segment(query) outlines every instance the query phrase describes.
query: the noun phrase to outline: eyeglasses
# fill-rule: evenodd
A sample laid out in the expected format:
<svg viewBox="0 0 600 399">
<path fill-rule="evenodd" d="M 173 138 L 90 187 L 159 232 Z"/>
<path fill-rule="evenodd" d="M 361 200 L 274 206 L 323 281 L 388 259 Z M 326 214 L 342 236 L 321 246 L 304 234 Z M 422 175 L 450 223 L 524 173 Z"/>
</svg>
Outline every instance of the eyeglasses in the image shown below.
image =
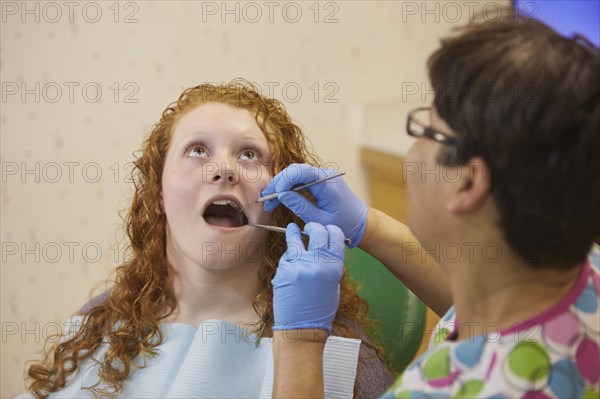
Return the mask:
<svg viewBox="0 0 600 399">
<path fill-rule="evenodd" d="M 421 121 L 423 118 L 425 112 L 430 113 L 432 108 L 426 107 L 418 108 L 409 113 L 407 120 L 407 132 L 410 136 L 417 137 L 427 137 L 433 140 L 441 143 L 445 145 L 457 145 L 457 140 L 447 134 L 438 131 L 428 126 Z M 421 113 L 420 118 L 415 115 Z"/>
</svg>

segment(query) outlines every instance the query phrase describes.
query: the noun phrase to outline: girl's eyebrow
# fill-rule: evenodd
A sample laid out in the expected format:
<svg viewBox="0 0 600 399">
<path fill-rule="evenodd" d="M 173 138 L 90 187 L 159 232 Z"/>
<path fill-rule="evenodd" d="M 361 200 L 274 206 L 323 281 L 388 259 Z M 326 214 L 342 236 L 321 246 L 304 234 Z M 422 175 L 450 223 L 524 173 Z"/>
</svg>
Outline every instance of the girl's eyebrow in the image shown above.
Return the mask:
<svg viewBox="0 0 600 399">
<path fill-rule="evenodd" d="M 212 135 L 216 134 L 214 133 L 198 130 L 194 131 L 189 132 L 189 136 L 206 136 Z M 242 138 L 252 140 L 252 141 L 263 142 L 263 140 L 261 140 L 262 136 L 253 135 L 249 134 L 245 134 L 247 135 L 242 136 Z M 265 139 L 265 143 L 266 145 L 266 141 Z"/>
<path fill-rule="evenodd" d="M 212 135 L 213 133 L 197 130 L 190 129 L 187 133 L 188 136 L 203 136 Z"/>
<path fill-rule="evenodd" d="M 242 138 L 255 142 L 266 148 L 269 148 L 268 142 L 262 136 L 250 135 L 244 135 Z"/>
<path fill-rule="evenodd" d="M 240 138 L 254 142 L 261 147 L 268 151 L 270 148 L 268 143 L 264 137 L 250 134 L 245 134 Z M 209 136 L 213 136 L 215 133 L 208 132 L 199 130 L 195 130 L 197 131 L 190 132 L 184 140 L 182 141 L 186 142 L 195 138 Z"/>
</svg>

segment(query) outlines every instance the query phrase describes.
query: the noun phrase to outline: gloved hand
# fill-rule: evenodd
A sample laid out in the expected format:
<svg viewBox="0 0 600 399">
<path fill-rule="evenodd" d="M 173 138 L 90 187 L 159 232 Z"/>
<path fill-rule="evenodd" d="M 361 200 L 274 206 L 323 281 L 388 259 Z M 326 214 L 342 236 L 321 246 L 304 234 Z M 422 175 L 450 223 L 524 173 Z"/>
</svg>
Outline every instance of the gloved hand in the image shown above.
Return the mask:
<svg viewBox="0 0 600 399">
<path fill-rule="evenodd" d="M 341 177 L 317 184 L 306 188 L 313 196 L 317 202 L 316 206 L 298 192 L 290 191 L 293 187 L 311 182 L 336 172 L 330 169 L 321 169 L 305 164 L 291 164 L 275 176 L 269 184 L 262 192 L 262 196 L 278 192 L 278 198 L 264 203 L 264 210 L 268 212 L 272 211 L 281 203 L 288 208 L 306 222 L 315 222 L 325 225 L 335 225 L 341 228 L 347 238 L 351 239 L 350 247 L 353 248 L 359 244 L 365 231 L 368 208 L 365 203 L 354 194 Z"/>
<path fill-rule="evenodd" d="M 308 250 L 302 240 L 300 230 L 296 224 L 290 222 L 286 231 L 287 250 L 281 258 L 274 278 L 272 282 L 274 294 L 273 304 L 274 310 L 274 330 L 288 330 L 308 328 L 326 329 L 331 335 L 332 324 L 338 309 L 340 298 L 340 281 L 342 277 L 344 265 L 344 233 L 336 226 L 325 226 L 315 223 L 308 223 L 303 230 L 310 236 Z"/>
</svg>

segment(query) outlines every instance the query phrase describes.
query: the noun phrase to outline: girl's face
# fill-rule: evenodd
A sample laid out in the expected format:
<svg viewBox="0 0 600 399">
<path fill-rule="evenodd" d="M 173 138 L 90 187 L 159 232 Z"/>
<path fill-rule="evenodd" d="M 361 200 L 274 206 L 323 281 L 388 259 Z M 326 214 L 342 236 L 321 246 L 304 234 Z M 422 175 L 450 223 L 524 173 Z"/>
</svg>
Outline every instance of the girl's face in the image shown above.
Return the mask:
<svg viewBox="0 0 600 399">
<path fill-rule="evenodd" d="M 264 212 L 260 204 L 248 205 L 241 214 L 237 211 L 246 204 L 255 201 L 272 177 L 267 166 L 271 159 L 270 151 L 267 140 L 256 122 L 252 112 L 223 103 L 204 103 L 183 114 L 173 127 L 171 142 L 165 161 L 162 179 L 162 208 L 167 218 L 167 256 L 174 265 L 192 262 L 208 268 L 222 269 L 245 263 L 256 263 L 261 261 L 267 232 L 244 224 L 248 222 L 271 224 L 271 214 Z"/>
</svg>

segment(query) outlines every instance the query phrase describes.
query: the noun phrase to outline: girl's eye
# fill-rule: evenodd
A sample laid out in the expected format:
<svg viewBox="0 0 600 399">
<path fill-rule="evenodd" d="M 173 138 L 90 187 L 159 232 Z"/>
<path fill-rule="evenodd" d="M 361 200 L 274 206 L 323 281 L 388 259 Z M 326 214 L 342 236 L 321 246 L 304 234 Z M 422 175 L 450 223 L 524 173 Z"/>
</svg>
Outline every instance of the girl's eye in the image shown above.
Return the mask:
<svg viewBox="0 0 600 399">
<path fill-rule="evenodd" d="M 188 155 L 195 157 L 200 157 L 206 155 L 206 151 L 203 147 L 196 145 L 192 147 L 187 151 Z"/>
<path fill-rule="evenodd" d="M 248 150 L 243 151 L 242 155 L 240 156 L 244 159 L 251 160 L 255 160 L 258 158 L 258 154 L 253 150 L 248 149 Z"/>
</svg>

